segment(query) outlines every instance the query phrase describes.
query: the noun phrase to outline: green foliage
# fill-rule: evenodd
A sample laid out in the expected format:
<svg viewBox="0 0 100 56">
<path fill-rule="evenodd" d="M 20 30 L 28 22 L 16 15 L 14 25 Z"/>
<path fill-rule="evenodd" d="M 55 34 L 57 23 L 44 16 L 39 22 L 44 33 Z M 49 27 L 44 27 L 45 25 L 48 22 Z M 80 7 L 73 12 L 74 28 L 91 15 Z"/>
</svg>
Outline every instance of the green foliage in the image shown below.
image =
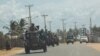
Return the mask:
<svg viewBox="0 0 100 56">
<path fill-rule="evenodd" d="M 24 25 L 25 27 L 26 23 L 24 19 L 21 19 L 20 22 L 15 21 L 11 20 L 10 22 L 10 26 L 4 26 L 3 28 L 7 29 L 9 32 L 10 33 L 13 35 L 17 35 L 21 34 L 24 30 Z"/>
<path fill-rule="evenodd" d="M 21 28 L 22 26 L 22 29 L 25 25 L 25 20 L 23 19 L 21 19 L 19 24 Z"/>
<path fill-rule="evenodd" d="M 94 26 L 92 29 L 93 32 L 100 32 L 100 27 Z"/>
<path fill-rule="evenodd" d="M 23 19 L 21 19 L 19 23 L 19 30 L 18 28 L 19 33 L 22 33 L 24 31 L 24 27 L 26 24 L 25 20 Z"/>
<path fill-rule="evenodd" d="M 4 47 L 5 42 L 3 32 L 0 31 L 0 49 L 3 49 Z"/>
<path fill-rule="evenodd" d="M 3 32 L 0 31 L 0 37 L 3 37 Z"/>
<path fill-rule="evenodd" d="M 13 31 L 17 30 L 18 26 L 18 22 L 11 20 L 10 23 L 10 29 Z"/>
</svg>

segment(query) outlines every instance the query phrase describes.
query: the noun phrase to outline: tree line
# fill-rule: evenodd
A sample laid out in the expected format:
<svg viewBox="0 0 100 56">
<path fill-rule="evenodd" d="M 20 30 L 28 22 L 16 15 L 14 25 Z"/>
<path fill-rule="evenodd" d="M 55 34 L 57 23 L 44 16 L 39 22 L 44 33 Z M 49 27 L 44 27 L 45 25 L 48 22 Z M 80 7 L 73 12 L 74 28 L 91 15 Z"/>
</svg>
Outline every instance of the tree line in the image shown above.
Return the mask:
<svg viewBox="0 0 100 56">
<path fill-rule="evenodd" d="M 10 25 L 9 26 L 3 26 L 3 29 L 7 29 L 8 30 L 8 33 L 5 34 L 3 34 L 3 32 L 0 31 L 0 49 L 6 49 L 7 47 L 6 47 L 8 43 L 10 45 L 10 48 L 13 48 L 13 47 L 21 47 L 21 46 L 24 46 L 22 45 L 22 41 L 20 40 L 20 38 L 19 38 L 24 31 L 25 28 L 25 25 L 27 25 L 26 21 L 24 19 L 20 19 L 19 23 L 18 21 L 12 20 L 10 21 L 10 23 L 9 23 Z M 16 36 L 14 37 L 14 36 Z M 17 37 L 15 38 L 15 37 Z"/>
</svg>

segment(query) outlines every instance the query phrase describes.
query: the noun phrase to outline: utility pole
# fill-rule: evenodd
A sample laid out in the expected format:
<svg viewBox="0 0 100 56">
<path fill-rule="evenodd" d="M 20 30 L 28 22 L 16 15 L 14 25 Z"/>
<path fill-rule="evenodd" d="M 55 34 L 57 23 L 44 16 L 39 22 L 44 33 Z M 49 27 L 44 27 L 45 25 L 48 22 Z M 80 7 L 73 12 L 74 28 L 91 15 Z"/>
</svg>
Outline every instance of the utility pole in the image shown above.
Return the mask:
<svg viewBox="0 0 100 56">
<path fill-rule="evenodd" d="M 42 15 L 44 18 L 44 27 L 46 33 L 47 31 L 47 29 L 46 26 L 47 28 L 46 23 L 46 16 L 49 16 L 47 15 Z"/>
<path fill-rule="evenodd" d="M 90 36 L 92 33 L 92 21 L 90 17 Z"/>
<path fill-rule="evenodd" d="M 60 19 L 62 20 L 62 24 L 63 32 L 63 37 L 62 35 L 63 39 L 62 38 L 63 42 L 65 37 L 64 34 L 65 36 L 64 32 L 65 26 L 64 27 L 65 24 L 64 23 L 65 19 Z"/>
<path fill-rule="evenodd" d="M 64 26 L 65 24 L 64 23 L 65 19 L 62 19 L 62 24 L 63 30 L 64 32 L 65 27 Z"/>
<path fill-rule="evenodd" d="M 85 25 L 82 25 L 82 31 L 83 37 L 86 33 Z"/>
<path fill-rule="evenodd" d="M 92 34 L 92 19 L 90 17 L 90 33 L 89 42 L 93 41 L 92 40 L 91 36 Z"/>
<path fill-rule="evenodd" d="M 29 19 L 30 27 L 32 22 L 31 19 L 31 7 L 34 5 L 26 5 L 27 8 L 28 6 L 29 12 Z"/>
<path fill-rule="evenodd" d="M 75 34 L 75 39 L 77 39 L 77 22 L 74 22 L 75 26 L 74 24 L 75 29 L 74 34 L 75 32 L 74 36 Z"/>
<path fill-rule="evenodd" d="M 51 25 L 52 21 L 49 21 L 49 26 L 51 32 L 52 30 L 51 29 Z"/>
<path fill-rule="evenodd" d="M 75 31 L 77 28 L 77 22 L 74 22 L 75 26 Z"/>
<path fill-rule="evenodd" d="M 66 23 L 64 23 L 64 30 L 66 33 Z"/>
</svg>

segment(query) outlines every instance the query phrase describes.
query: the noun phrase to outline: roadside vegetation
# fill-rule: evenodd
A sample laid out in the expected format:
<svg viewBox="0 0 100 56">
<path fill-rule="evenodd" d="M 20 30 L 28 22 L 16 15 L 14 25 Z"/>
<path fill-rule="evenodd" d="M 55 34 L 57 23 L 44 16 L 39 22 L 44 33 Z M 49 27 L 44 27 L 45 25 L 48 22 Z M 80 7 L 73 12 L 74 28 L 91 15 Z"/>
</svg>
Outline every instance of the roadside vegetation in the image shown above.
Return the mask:
<svg viewBox="0 0 100 56">
<path fill-rule="evenodd" d="M 0 50 L 4 49 L 9 50 L 14 47 L 22 47 L 23 45 L 21 39 L 20 41 L 20 37 L 22 33 L 24 30 L 24 26 L 27 24 L 24 19 L 20 19 L 20 21 L 19 22 L 11 20 L 9 24 L 11 25 L 7 26 L 4 26 L 3 29 L 7 29 L 8 31 L 8 33 L 4 34 L 2 34 L 4 33 L 0 31 Z"/>
</svg>

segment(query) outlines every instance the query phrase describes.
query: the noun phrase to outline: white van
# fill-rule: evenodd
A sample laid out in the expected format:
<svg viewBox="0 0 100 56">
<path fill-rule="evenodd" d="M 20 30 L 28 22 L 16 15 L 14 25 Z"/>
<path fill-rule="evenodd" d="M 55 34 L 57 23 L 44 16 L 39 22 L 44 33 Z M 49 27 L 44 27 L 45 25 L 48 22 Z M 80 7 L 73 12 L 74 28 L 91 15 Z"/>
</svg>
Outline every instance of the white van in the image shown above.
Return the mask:
<svg viewBox="0 0 100 56">
<path fill-rule="evenodd" d="M 80 36 L 80 43 L 84 42 L 88 43 L 88 37 L 86 36 Z"/>
</svg>

